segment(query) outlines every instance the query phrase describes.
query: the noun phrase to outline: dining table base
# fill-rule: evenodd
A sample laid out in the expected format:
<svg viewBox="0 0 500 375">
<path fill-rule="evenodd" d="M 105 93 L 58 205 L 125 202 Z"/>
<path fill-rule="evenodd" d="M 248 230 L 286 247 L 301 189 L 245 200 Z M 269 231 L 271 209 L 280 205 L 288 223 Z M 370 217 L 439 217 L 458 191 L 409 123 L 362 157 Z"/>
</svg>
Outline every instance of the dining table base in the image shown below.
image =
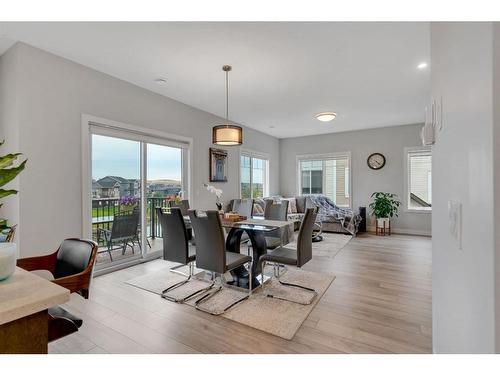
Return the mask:
<svg viewBox="0 0 500 375">
<path fill-rule="evenodd" d="M 259 287 L 263 284 L 263 280 L 261 266 L 258 260 L 261 256 L 267 252 L 267 243 L 263 232 L 259 231 L 250 230 L 234 227 L 229 232 L 226 241 L 226 245 L 227 251 L 238 253 L 240 253 L 241 239 L 244 232 L 246 232 L 252 245 L 252 256 L 253 260 L 252 267 L 252 273 L 253 277 L 252 282 L 252 290 Z M 243 265 L 234 269 L 230 272 L 233 278 L 233 282 L 228 282 L 228 284 L 242 288 L 249 289 L 249 272 Z M 264 276 L 264 282 L 269 281 L 268 277 Z"/>
</svg>

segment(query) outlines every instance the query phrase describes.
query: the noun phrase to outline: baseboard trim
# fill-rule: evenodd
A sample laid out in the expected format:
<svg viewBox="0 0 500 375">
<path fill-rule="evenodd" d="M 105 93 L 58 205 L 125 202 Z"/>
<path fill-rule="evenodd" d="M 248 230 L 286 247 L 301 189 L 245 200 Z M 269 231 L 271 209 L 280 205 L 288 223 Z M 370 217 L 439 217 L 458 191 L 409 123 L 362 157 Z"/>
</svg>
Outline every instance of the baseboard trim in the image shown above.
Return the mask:
<svg viewBox="0 0 500 375">
<path fill-rule="evenodd" d="M 432 237 L 432 232 L 428 231 L 415 230 L 411 229 L 401 228 L 392 228 L 391 231 L 392 233 L 397 234 L 414 235 L 421 236 Z M 376 232 L 376 227 L 374 226 L 368 226 L 366 231 L 374 233 Z"/>
<path fill-rule="evenodd" d="M 137 265 L 143 263 L 156 259 L 163 257 L 161 251 L 156 251 L 151 253 L 147 253 L 144 257 L 134 259 L 129 261 L 119 262 L 118 263 L 104 268 L 98 269 L 93 271 L 93 277 L 101 276 L 106 274 Z"/>
</svg>

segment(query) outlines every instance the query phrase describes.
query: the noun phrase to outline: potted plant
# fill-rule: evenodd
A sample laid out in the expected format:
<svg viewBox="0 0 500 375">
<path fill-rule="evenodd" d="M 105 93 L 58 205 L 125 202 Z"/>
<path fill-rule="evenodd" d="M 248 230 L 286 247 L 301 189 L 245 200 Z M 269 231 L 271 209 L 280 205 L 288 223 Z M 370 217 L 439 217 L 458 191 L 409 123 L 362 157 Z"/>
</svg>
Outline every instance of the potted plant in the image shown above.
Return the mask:
<svg viewBox="0 0 500 375">
<path fill-rule="evenodd" d="M 14 243 L 4 242 L 10 237 L 9 232 L 13 230 L 8 224 L 7 219 L 0 218 L 0 223 L 0 275 L 0 280 L 3 280 L 9 277 L 14 273 L 17 257 L 17 248 Z M 14 179 L 25 167 L 27 160 L 25 160 L 16 167 L 11 167 L 16 161 L 20 153 L 16 153 L 14 154 L 8 154 L 0 157 L 0 199 L 10 195 L 17 194 L 17 190 L 9 189 L 2 189 L 2 187 Z M 4 144 L 4 141 L 0 142 L 0 146 Z"/>
<path fill-rule="evenodd" d="M 398 199 L 397 195 L 392 193 L 378 192 L 374 192 L 370 197 L 373 198 L 373 202 L 369 206 L 372 212 L 372 215 L 376 217 L 377 221 L 377 226 L 381 228 L 384 227 L 384 223 L 386 224 L 385 227 L 389 227 L 389 222 L 391 218 L 395 216 L 398 217 L 398 210 L 401 203 Z"/>
<path fill-rule="evenodd" d="M 216 204 L 218 211 L 222 213 L 222 197 L 223 191 L 220 189 L 218 189 L 211 185 L 204 183 L 204 185 L 208 191 L 216 196 Z"/>
</svg>

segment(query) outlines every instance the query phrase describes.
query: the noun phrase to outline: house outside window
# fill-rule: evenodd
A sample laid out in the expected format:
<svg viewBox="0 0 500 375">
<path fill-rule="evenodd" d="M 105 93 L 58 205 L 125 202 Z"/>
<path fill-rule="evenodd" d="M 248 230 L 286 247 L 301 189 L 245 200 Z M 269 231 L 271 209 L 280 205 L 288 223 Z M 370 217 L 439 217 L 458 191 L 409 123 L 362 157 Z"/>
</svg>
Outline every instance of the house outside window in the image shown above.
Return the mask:
<svg viewBox="0 0 500 375">
<path fill-rule="evenodd" d="M 432 209 L 432 159 L 431 150 L 428 148 L 416 147 L 418 148 L 408 148 L 405 150 L 406 156 L 406 209 L 410 211 L 430 212 Z"/>
<path fill-rule="evenodd" d="M 322 194 L 328 197 L 336 204 L 341 207 L 351 207 L 350 153 L 344 152 L 342 153 L 315 155 L 303 155 L 297 157 L 298 173 L 298 183 L 299 187 L 298 192 L 299 195 L 312 194 Z"/>
</svg>

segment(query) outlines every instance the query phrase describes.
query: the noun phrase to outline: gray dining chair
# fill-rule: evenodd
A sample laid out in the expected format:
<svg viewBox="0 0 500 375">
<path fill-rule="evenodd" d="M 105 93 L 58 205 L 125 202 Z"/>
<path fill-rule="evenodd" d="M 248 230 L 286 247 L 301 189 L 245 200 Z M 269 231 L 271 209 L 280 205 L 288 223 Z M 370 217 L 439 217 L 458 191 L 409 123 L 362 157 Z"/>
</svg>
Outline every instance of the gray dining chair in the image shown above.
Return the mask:
<svg viewBox="0 0 500 375">
<path fill-rule="evenodd" d="M 179 202 L 178 202 L 171 200 L 172 201 L 168 201 L 168 206 L 171 208 L 180 208 L 181 210 L 182 216 L 187 216 L 188 214 L 188 210 L 190 209 L 189 200 L 182 200 Z"/>
<path fill-rule="evenodd" d="M 288 215 L 288 209 L 289 201 L 284 200 L 279 203 L 275 203 L 274 201 L 270 199 L 266 201 L 264 212 L 264 219 L 268 220 L 287 221 Z M 280 230 L 270 235 L 266 235 L 266 243 L 268 249 L 274 249 L 282 245 L 289 238 L 289 233 L 282 230 Z"/>
<path fill-rule="evenodd" d="M 195 302 L 195 307 L 200 310 L 207 312 L 213 315 L 220 315 L 236 304 L 248 298 L 252 292 L 252 259 L 250 256 L 226 251 L 226 245 L 223 230 L 219 213 L 216 211 L 206 211 L 206 215 L 200 216 L 196 210 L 189 210 L 189 215 L 193 229 L 197 238 L 196 245 L 196 267 L 211 272 L 214 280 L 212 284 L 214 290 L 199 299 Z M 249 284 L 248 295 L 225 308 L 221 311 L 215 312 L 208 310 L 203 307 L 203 302 L 205 302 L 221 291 L 225 282 L 224 273 L 241 266 L 248 265 L 249 279 Z M 214 287 L 218 277 L 220 281 L 220 286 Z"/>
<path fill-rule="evenodd" d="M 268 261 L 274 263 L 274 272 L 275 276 L 281 285 L 299 288 L 312 292 L 314 297 L 318 294 L 314 289 L 296 284 L 284 282 L 280 280 L 280 269 L 279 265 L 288 265 L 300 268 L 312 259 L 312 233 L 317 214 L 316 209 L 314 208 L 307 208 L 302 222 L 299 231 L 296 248 L 282 246 L 261 256 L 259 259 L 262 271 Z M 270 297 L 285 299 L 277 296 L 269 295 L 267 296 Z M 311 299 L 307 305 L 311 303 L 313 299 Z"/>
<path fill-rule="evenodd" d="M 266 202 L 264 210 L 264 218 L 267 220 L 271 220 L 286 221 L 288 217 L 288 207 L 289 201 L 284 200 L 276 204 L 273 200 L 269 199 Z"/>
<path fill-rule="evenodd" d="M 232 199 L 231 211 L 236 213 L 247 218 L 247 219 L 251 219 L 253 215 L 254 201 L 253 199 Z M 250 250 L 251 246 L 250 239 L 246 232 L 242 234 L 240 242 L 242 244 L 247 244 L 247 255 L 250 255 Z"/>
<path fill-rule="evenodd" d="M 239 214 L 239 215 L 247 217 L 247 219 L 251 219 L 253 215 L 254 200 L 252 199 L 234 199 L 233 201 L 232 199 L 232 204 L 231 211 Z"/>
<path fill-rule="evenodd" d="M 187 200 L 181 200 L 180 202 L 172 201 L 168 201 L 168 207 L 171 208 L 180 208 L 183 217 L 187 217 L 188 215 L 188 211 L 190 208 L 189 200 L 185 199 Z M 190 225 L 191 224 L 186 224 L 186 226 L 188 233 L 189 239 L 191 243 L 194 243 L 194 237 L 192 229 Z"/>
<path fill-rule="evenodd" d="M 181 300 L 170 297 L 167 293 L 187 283 L 194 275 L 194 264 L 196 257 L 196 249 L 189 241 L 189 235 L 187 231 L 183 216 L 180 208 L 171 208 L 167 211 L 163 211 L 159 206 L 156 211 L 162 229 L 163 239 L 163 259 L 172 262 L 180 264 L 170 268 L 170 271 L 187 277 L 186 279 L 179 282 L 162 291 L 162 297 L 175 302 L 182 302 L 186 299 L 200 292 L 197 292 L 190 296 L 185 297 Z M 188 275 L 178 269 L 188 265 Z"/>
</svg>

